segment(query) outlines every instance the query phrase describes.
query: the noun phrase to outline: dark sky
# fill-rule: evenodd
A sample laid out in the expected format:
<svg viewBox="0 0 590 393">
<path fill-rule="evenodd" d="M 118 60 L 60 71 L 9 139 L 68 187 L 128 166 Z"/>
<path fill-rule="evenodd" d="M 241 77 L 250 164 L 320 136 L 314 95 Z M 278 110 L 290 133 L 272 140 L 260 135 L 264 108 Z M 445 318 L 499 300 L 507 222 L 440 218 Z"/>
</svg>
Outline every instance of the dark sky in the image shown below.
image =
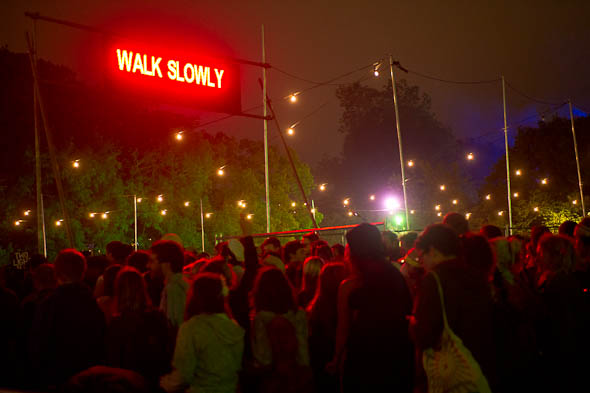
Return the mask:
<svg viewBox="0 0 590 393">
<path fill-rule="evenodd" d="M 323 81 L 370 63 L 390 53 L 406 67 L 427 74 L 451 80 L 488 80 L 504 75 L 512 85 L 532 96 L 555 102 L 562 102 L 570 97 L 579 108 L 590 108 L 590 0 L 478 1 L 198 1 L 191 0 L 141 1 L 95 0 L 25 1 L 5 0 L 0 7 L 0 43 L 15 51 L 25 51 L 24 32 L 32 26 L 23 14 L 26 10 L 86 24 L 116 27 L 116 22 L 141 14 L 161 15 L 162 19 L 206 33 L 193 38 L 198 40 L 206 36 L 231 48 L 237 57 L 260 60 L 260 25 L 266 26 L 268 62 L 307 79 Z M 301 96 L 300 102 L 292 106 L 279 98 L 310 85 L 270 70 L 269 79 L 270 95 L 276 99 L 279 120 L 286 127 L 325 103 L 324 107 L 299 125 L 296 136 L 290 139 L 292 145 L 307 162 L 316 163 L 326 154 L 333 155 L 340 151 L 342 138 L 337 132 L 340 113 L 333 86 L 321 87 Z M 430 94 L 436 116 L 460 137 L 476 137 L 499 129 L 502 125 L 501 88 L 499 84 L 477 85 L 459 85 L 436 82 L 411 75 L 401 75 Z M 40 54 L 43 58 L 75 68 L 83 54 L 79 48 L 86 36 L 75 30 L 40 22 Z M 523 98 L 508 89 L 508 124 L 532 116 L 532 125 L 538 119 L 534 115 L 548 107 Z M 211 126 L 210 131 L 222 131 L 241 137 L 262 138 L 262 123 L 256 119 L 236 118 Z M 260 89 L 257 84 L 260 69 L 243 66 L 242 107 L 247 108 L 261 103 Z M 482 140 L 498 143 L 501 152 L 502 135 L 500 131 Z M 386 82 L 384 71 L 380 80 L 369 80 L 370 85 L 379 86 Z M 217 118 L 221 114 L 202 114 L 203 122 Z M 362 72 L 343 79 L 350 81 L 364 77 Z M 278 139 L 273 128 L 274 142 Z"/>
</svg>

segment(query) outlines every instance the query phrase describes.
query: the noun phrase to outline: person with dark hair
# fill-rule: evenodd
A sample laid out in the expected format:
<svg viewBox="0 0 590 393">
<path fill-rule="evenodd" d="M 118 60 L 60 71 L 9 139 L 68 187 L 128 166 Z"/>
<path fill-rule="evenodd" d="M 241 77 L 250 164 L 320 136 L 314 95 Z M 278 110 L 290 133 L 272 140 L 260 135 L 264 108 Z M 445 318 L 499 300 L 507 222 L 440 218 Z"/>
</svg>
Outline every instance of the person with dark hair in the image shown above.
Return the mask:
<svg viewBox="0 0 590 393">
<path fill-rule="evenodd" d="M 216 256 L 208 261 L 200 270 L 200 272 L 205 273 L 214 273 L 219 275 L 224 278 L 226 285 L 230 288 L 232 288 L 234 280 L 232 270 L 224 258 L 220 256 Z"/>
<path fill-rule="evenodd" d="M 469 225 L 468 221 L 464 215 L 454 212 L 448 212 L 443 219 L 443 224 L 448 225 L 452 229 L 460 236 L 465 234 L 469 232 Z"/>
<path fill-rule="evenodd" d="M 311 251 L 311 256 L 317 257 L 321 258 L 324 262 L 328 262 L 332 261 L 333 257 L 332 250 L 328 243 L 324 240 L 319 240 L 311 244 L 312 253 Z"/>
<path fill-rule="evenodd" d="M 431 348 L 436 348 L 443 332 L 443 317 L 437 281 L 439 281 L 444 295 L 444 304 L 449 326 L 471 353 L 480 366 L 483 373 L 493 390 L 496 382 L 495 359 L 495 351 L 493 341 L 493 324 L 492 315 L 493 305 L 490 288 L 486 278 L 482 273 L 475 270 L 461 259 L 461 242 L 455 231 L 445 224 L 435 224 L 428 227 L 416 242 L 416 248 L 419 252 L 424 267 L 428 273 L 422 281 L 414 306 L 411 329 L 417 348 L 421 351 Z"/>
<path fill-rule="evenodd" d="M 50 295 L 38 306 L 29 339 L 30 356 L 32 367 L 38 374 L 34 379 L 46 387 L 59 385 L 78 372 L 94 365 L 101 364 L 104 358 L 103 352 L 105 329 L 105 321 L 103 313 L 97 305 L 88 288 L 82 281 L 86 267 L 86 262 L 84 256 L 76 250 L 66 249 L 59 253 L 54 263 L 54 267 L 58 285 L 55 291 Z"/>
<path fill-rule="evenodd" d="M 415 242 L 418 236 L 419 235 L 415 232 L 407 232 L 400 236 L 400 243 L 401 251 L 402 255 L 406 255 L 410 250 L 414 248 Z"/>
<path fill-rule="evenodd" d="M 168 327 L 166 318 L 162 312 L 152 307 L 142 275 L 134 267 L 124 267 L 118 272 L 114 285 L 114 297 L 115 313 L 108 326 L 106 345 L 108 366 L 132 370 L 142 375 L 153 389 L 158 388 L 160 376 L 170 371 L 170 363 L 173 344 L 168 334 Z"/>
<path fill-rule="evenodd" d="M 306 248 L 301 242 L 294 240 L 287 243 L 283 248 L 283 261 L 286 266 L 286 274 L 294 288 L 299 289 L 301 285 L 302 271 L 302 266 L 306 256 Z"/>
<path fill-rule="evenodd" d="M 91 256 L 87 258 L 87 269 L 84 277 L 84 281 L 89 287 L 94 294 L 97 282 L 100 276 L 104 280 L 103 274 L 105 270 L 109 265 L 109 261 L 107 257 L 103 255 L 97 256 Z M 101 285 L 104 285 L 104 281 L 102 281 Z"/>
<path fill-rule="evenodd" d="M 119 368 L 115 368 L 102 366 L 94 366 L 75 375 L 62 387 L 61 392 L 66 393 L 147 393 L 152 391 L 149 387 L 144 378 L 136 372 Z"/>
<path fill-rule="evenodd" d="M 21 325 L 19 305 L 19 300 L 15 292 L 6 287 L 6 271 L 7 267 L 0 267 L 0 351 L 2 351 L 2 356 L 0 356 L 0 380 L 3 387 L 16 386 L 19 384 L 22 370 L 21 361 L 23 357 L 21 346 Z"/>
<path fill-rule="evenodd" d="M 113 264 L 106 269 L 104 275 L 104 288 L 103 295 L 96 299 L 96 301 L 99 307 L 103 312 L 105 316 L 106 323 L 108 324 L 116 311 L 114 294 L 115 290 L 115 280 L 119 272 L 123 266 L 119 264 Z"/>
<path fill-rule="evenodd" d="M 312 251 L 311 246 L 316 241 L 320 240 L 320 238 L 318 234 L 314 232 L 312 232 L 305 234 L 302 238 L 301 243 L 304 249 L 305 254 L 305 258 L 306 257 L 310 256 Z"/>
<path fill-rule="evenodd" d="M 126 259 L 125 264 L 134 268 L 142 274 L 148 271 L 147 267 L 150 260 L 150 253 L 144 250 L 138 250 L 129 255 Z"/>
<path fill-rule="evenodd" d="M 493 273 L 495 269 L 495 258 L 491 247 L 488 241 L 484 236 L 470 233 L 465 233 L 461 238 L 463 253 L 463 258 L 467 265 L 481 273 L 484 278 L 488 281 L 491 281 Z"/>
<path fill-rule="evenodd" d="M 345 248 L 342 244 L 336 243 L 338 244 L 334 244 L 331 248 L 332 250 L 333 260 L 335 262 L 343 262 L 344 260 Z"/>
<path fill-rule="evenodd" d="M 37 266 L 32 272 L 32 277 L 34 289 L 34 292 L 24 298 L 21 304 L 23 319 L 23 324 L 25 331 L 25 336 L 27 336 L 30 329 L 31 329 L 37 308 L 48 296 L 52 294 L 57 286 L 57 281 L 53 265 L 46 263 Z"/>
<path fill-rule="evenodd" d="M 151 257 L 149 267 L 153 274 L 164 278 L 164 288 L 162 292 L 160 303 L 160 308 L 167 317 L 173 329 L 176 330 L 184 320 L 184 313 L 187 293 L 190 285 L 183 278 L 182 272 L 184 261 L 184 255 L 182 247 L 176 242 L 169 240 L 161 240 L 154 243 L 151 248 Z"/>
<path fill-rule="evenodd" d="M 266 238 L 263 242 L 260 247 L 262 252 L 262 254 L 264 254 L 268 252 L 273 252 L 280 253 L 281 251 L 281 243 L 279 239 L 273 236 Z"/>
<path fill-rule="evenodd" d="M 270 391 L 280 392 L 289 389 L 300 392 L 309 391 L 312 375 L 309 365 L 307 317 L 304 310 L 298 308 L 293 289 L 285 275 L 279 270 L 273 267 L 265 267 L 259 270 L 251 295 L 253 318 L 251 336 L 251 344 L 255 366 L 261 370 L 263 391 L 265 386 L 269 389 L 274 386 Z"/>
<path fill-rule="evenodd" d="M 198 392 L 236 392 L 238 384 L 238 373 L 241 368 L 244 343 L 244 330 L 231 317 L 228 313 L 227 300 L 228 289 L 224 281 L 218 274 L 206 273 L 201 273 L 195 279 L 191 287 L 186 309 L 185 320 L 179 330 L 172 363 L 175 371 L 161 378 L 161 386 L 168 392 L 178 391 L 182 387 L 190 386 L 189 391 Z"/>
<path fill-rule="evenodd" d="M 412 392 L 414 373 L 414 349 L 408 333 L 408 318 L 411 313 L 412 302 L 408 288 L 400 272 L 387 260 L 381 234 L 375 226 L 363 223 L 347 232 L 348 252 L 352 275 L 340 285 L 338 296 L 338 318 L 334 358 L 327 367 L 333 371 L 342 363 L 342 392 L 370 391 L 375 392 L 393 391 L 402 392 Z"/>
<path fill-rule="evenodd" d="M 385 254 L 389 261 L 393 263 L 402 257 L 401 251 L 397 234 L 390 231 L 382 231 L 381 235 L 385 250 Z"/>
<path fill-rule="evenodd" d="M 483 225 L 480 230 L 480 234 L 486 238 L 486 239 L 491 240 L 495 238 L 504 236 L 503 232 L 502 231 L 499 227 L 492 225 Z"/>
<path fill-rule="evenodd" d="M 347 270 L 343 263 L 328 263 L 323 266 L 318 279 L 318 288 L 314 297 L 307 308 L 309 319 L 309 343 L 310 363 L 316 383 L 317 392 L 326 393 L 339 393 L 339 382 L 337 376 L 331 375 L 326 372 L 326 366 L 332 359 L 334 354 L 337 318 L 337 308 L 338 288 L 340 284 L 347 276 Z"/>
<path fill-rule="evenodd" d="M 106 249 L 106 256 L 108 260 L 108 264 L 105 268 L 113 264 L 124 265 L 127 257 L 133 252 L 133 247 L 120 241 L 112 241 L 107 244 Z M 94 288 L 94 297 L 98 298 L 104 295 L 104 275 L 100 275 L 96 281 Z"/>
<path fill-rule="evenodd" d="M 325 261 L 321 258 L 312 256 L 306 259 L 303 266 L 302 287 L 297 296 L 299 307 L 306 309 L 309 303 L 314 297 L 316 293 L 318 277 Z"/>
<path fill-rule="evenodd" d="M 558 233 L 560 235 L 564 235 L 569 237 L 572 238 L 574 237 L 574 232 L 577 225 L 576 222 L 570 220 L 566 220 L 559 226 Z"/>
</svg>

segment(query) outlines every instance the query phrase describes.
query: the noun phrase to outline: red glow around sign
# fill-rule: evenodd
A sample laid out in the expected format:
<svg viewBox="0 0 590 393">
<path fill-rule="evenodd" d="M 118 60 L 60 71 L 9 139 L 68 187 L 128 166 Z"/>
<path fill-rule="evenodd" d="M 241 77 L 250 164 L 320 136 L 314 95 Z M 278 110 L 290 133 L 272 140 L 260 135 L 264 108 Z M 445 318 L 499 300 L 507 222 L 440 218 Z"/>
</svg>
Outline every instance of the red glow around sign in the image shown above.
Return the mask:
<svg viewBox="0 0 590 393">
<path fill-rule="evenodd" d="M 240 83 L 237 65 L 228 61 L 220 60 L 198 55 L 180 55 L 172 53 L 168 50 L 154 49 L 141 50 L 133 45 L 120 44 L 113 47 L 109 52 L 110 63 L 116 79 L 120 81 L 119 86 L 129 93 L 135 94 L 154 103 L 173 104 L 187 106 L 197 109 L 205 109 L 219 112 L 234 113 L 240 112 L 240 94 L 239 87 Z"/>
</svg>

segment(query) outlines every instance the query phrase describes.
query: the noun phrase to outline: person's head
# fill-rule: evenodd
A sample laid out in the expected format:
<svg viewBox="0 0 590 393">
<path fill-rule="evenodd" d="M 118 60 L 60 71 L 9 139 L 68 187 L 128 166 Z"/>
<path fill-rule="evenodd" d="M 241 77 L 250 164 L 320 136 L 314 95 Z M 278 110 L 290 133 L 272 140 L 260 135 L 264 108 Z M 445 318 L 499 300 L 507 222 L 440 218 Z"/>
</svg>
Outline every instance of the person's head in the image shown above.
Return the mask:
<svg viewBox="0 0 590 393">
<path fill-rule="evenodd" d="M 555 274 L 561 272 L 570 273 L 574 266 L 576 261 L 574 249 L 570 239 L 561 235 L 553 235 L 550 233 L 546 233 L 538 240 L 537 253 L 537 261 L 542 271 L 552 274 Z"/>
<path fill-rule="evenodd" d="M 57 285 L 57 281 L 54 266 L 48 263 L 44 263 L 36 267 L 32 272 L 32 278 L 34 287 L 36 291 L 41 291 L 47 289 L 54 289 Z"/>
<path fill-rule="evenodd" d="M 194 316 L 201 314 L 214 314 L 227 312 L 226 302 L 226 298 L 229 292 L 224 280 L 219 274 L 203 272 L 198 274 L 193 281 L 187 300 L 185 311 L 185 320 L 189 320 Z"/>
<path fill-rule="evenodd" d="M 104 255 L 99 255 L 97 256 L 92 256 L 87 258 L 87 268 L 85 273 L 84 282 L 92 288 L 94 288 L 97 281 L 100 276 L 103 275 L 106 268 L 109 264 L 109 259 Z"/>
<path fill-rule="evenodd" d="M 331 248 L 332 250 L 333 260 L 336 261 L 342 261 L 344 260 L 345 248 L 342 244 L 336 243 L 338 244 L 334 244 Z"/>
<path fill-rule="evenodd" d="M 305 257 L 310 256 L 311 254 L 311 244 L 316 241 L 320 240 L 319 235 L 318 236 L 315 232 L 311 232 L 304 235 L 303 234 L 302 240 L 301 242 L 304 247 Z"/>
<path fill-rule="evenodd" d="M 115 264 L 108 267 L 107 268 L 104 273 L 104 289 L 103 296 L 114 296 L 114 292 L 115 280 L 117 275 L 123 266 L 124 265 Z"/>
<path fill-rule="evenodd" d="M 397 234 L 390 231 L 384 231 L 381 233 L 383 245 L 385 249 L 385 253 L 389 256 L 397 256 L 399 253 L 399 242 Z"/>
<path fill-rule="evenodd" d="M 575 241 L 575 248 L 578 255 L 584 262 L 590 260 L 590 226 L 585 225 L 581 223 L 576 226 L 574 233 Z"/>
<path fill-rule="evenodd" d="M 539 225 L 541 226 L 533 226 L 531 229 L 531 236 L 529 246 L 529 250 L 531 254 L 531 255 L 536 256 L 536 253 L 538 249 L 538 244 L 541 238 L 542 237 L 546 234 L 550 234 L 551 233 L 547 227 L 543 225 Z"/>
<path fill-rule="evenodd" d="M 86 269 L 86 259 L 81 253 L 74 249 L 63 249 L 58 255 L 54 262 L 55 273 L 59 284 L 76 283 L 83 280 Z"/>
<path fill-rule="evenodd" d="M 460 254 L 461 246 L 459 237 L 450 227 L 444 224 L 433 224 L 428 227 L 419 237 L 416 242 L 416 249 L 420 252 L 423 266 L 426 270 L 431 270 L 440 263 L 449 260 L 456 259 Z"/>
<path fill-rule="evenodd" d="M 281 250 L 281 244 L 279 239 L 275 237 L 269 237 L 265 239 L 261 245 L 261 249 L 263 254 L 267 252 L 280 252 Z"/>
<path fill-rule="evenodd" d="M 503 236 L 502 230 L 498 227 L 493 225 L 483 225 L 480 230 L 480 234 L 489 240 L 499 237 Z"/>
<path fill-rule="evenodd" d="M 465 234 L 469 232 L 469 225 L 467 220 L 465 216 L 461 214 L 455 212 L 451 212 L 446 214 L 443 220 L 443 224 L 447 225 L 457 233 L 457 235 L 461 235 Z"/>
<path fill-rule="evenodd" d="M 208 261 L 201 269 L 200 272 L 217 274 L 223 277 L 228 286 L 231 286 L 232 280 L 232 272 L 230 267 L 223 257 L 217 256 Z"/>
<path fill-rule="evenodd" d="M 48 262 L 47 258 L 43 255 L 38 253 L 35 253 L 30 257 L 29 262 L 29 267 L 30 271 L 32 271 L 36 268 L 42 264 L 47 264 Z"/>
<path fill-rule="evenodd" d="M 577 225 L 574 221 L 569 220 L 565 220 L 559 227 L 558 232 L 559 235 L 563 235 L 568 236 L 573 238 L 574 236 L 574 232 Z"/>
<path fill-rule="evenodd" d="M 166 277 L 175 273 L 181 272 L 184 264 L 184 255 L 182 247 L 181 245 L 173 241 L 167 240 L 161 240 L 154 243 L 150 249 L 151 253 L 151 257 L 149 265 L 150 270 L 156 275 L 158 275 Z"/>
<path fill-rule="evenodd" d="M 294 311 L 298 308 L 293 289 L 286 276 L 277 268 L 268 266 L 259 270 L 252 292 L 252 300 L 254 312 L 267 311 L 277 314 L 284 314 L 290 311 Z"/>
<path fill-rule="evenodd" d="M 305 252 L 305 248 L 302 243 L 296 240 L 294 240 L 285 244 L 283 248 L 283 261 L 286 265 L 292 262 L 303 262 L 306 256 Z"/>
<path fill-rule="evenodd" d="M 414 232 L 408 232 L 400 236 L 400 243 L 402 248 L 407 251 L 413 248 L 414 248 L 415 242 L 418 236 L 418 233 Z"/>
<path fill-rule="evenodd" d="M 312 243 L 311 248 L 312 249 L 311 256 L 321 257 L 325 262 L 332 261 L 333 257 L 332 251 L 328 243 L 324 240 L 319 240 Z"/>
<path fill-rule="evenodd" d="M 281 255 L 275 252 L 266 252 L 261 258 L 261 262 L 263 266 L 273 266 L 277 268 L 283 272 L 285 272 L 285 265 L 283 262 Z"/>
<path fill-rule="evenodd" d="M 375 266 L 386 263 L 385 252 L 385 248 L 383 244 L 381 234 L 375 226 L 365 223 L 363 223 L 348 231 L 346 235 L 348 246 L 348 258 L 353 268 L 362 275 L 364 276 L 372 271 Z"/>
<path fill-rule="evenodd" d="M 72 376 L 64 385 L 60 390 L 64 393 L 119 393 L 123 392 L 128 393 L 147 393 L 151 391 L 148 384 L 143 376 L 133 371 L 119 368 L 115 368 L 103 366 L 94 366 Z"/>
<path fill-rule="evenodd" d="M 129 255 L 126 260 L 126 264 L 136 269 L 141 273 L 145 273 L 148 269 L 147 267 L 150 260 L 150 253 L 144 250 L 138 250 Z"/>
<path fill-rule="evenodd" d="M 324 262 L 320 257 L 315 257 L 313 256 L 306 259 L 303 265 L 303 272 L 302 291 L 313 291 L 314 293 L 317 285 L 317 281 Z"/>
<path fill-rule="evenodd" d="M 114 292 L 116 308 L 118 313 L 137 312 L 141 312 L 151 305 L 150 299 L 147 293 L 146 284 L 140 272 L 135 268 L 128 266 L 119 270 L 114 283 Z"/>
<path fill-rule="evenodd" d="M 343 263 L 327 263 L 321 269 L 319 277 L 315 296 L 308 306 L 308 310 L 312 311 L 312 317 L 318 316 L 330 319 L 335 327 L 336 319 L 336 311 L 338 291 L 340 285 L 347 275 L 347 269 Z"/>
<path fill-rule="evenodd" d="M 124 264 L 126 258 L 133 252 L 133 248 L 131 245 L 125 244 L 120 241 L 112 241 L 107 244 L 106 249 L 106 254 L 109 259 L 111 263 L 120 264 Z"/>
<path fill-rule="evenodd" d="M 463 249 L 463 254 L 466 264 L 487 277 L 490 277 L 495 265 L 495 260 L 493 252 L 487 239 L 481 235 L 469 233 L 467 233 L 461 238 Z"/>
</svg>

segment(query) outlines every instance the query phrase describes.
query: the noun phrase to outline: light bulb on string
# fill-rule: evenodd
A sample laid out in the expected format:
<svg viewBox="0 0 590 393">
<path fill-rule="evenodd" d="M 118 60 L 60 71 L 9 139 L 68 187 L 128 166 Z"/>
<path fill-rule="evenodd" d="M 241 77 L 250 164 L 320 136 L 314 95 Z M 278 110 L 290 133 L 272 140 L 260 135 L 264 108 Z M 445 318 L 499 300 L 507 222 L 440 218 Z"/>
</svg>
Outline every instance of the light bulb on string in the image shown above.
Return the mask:
<svg viewBox="0 0 590 393">
<path fill-rule="evenodd" d="M 516 177 L 517 176 L 521 176 L 522 174 L 522 173 L 521 169 L 517 169 L 515 172 Z"/>
<path fill-rule="evenodd" d="M 254 214 L 248 214 L 246 217 L 247 220 L 252 220 Z"/>
<path fill-rule="evenodd" d="M 217 175 L 221 177 L 222 175 L 223 177 L 225 173 L 224 171 L 224 167 L 225 169 L 226 165 L 224 165 L 219 168 L 218 167 L 217 174 Z"/>
<path fill-rule="evenodd" d="M 370 201 L 374 201 L 376 200 L 376 196 L 372 194 L 372 195 L 369 196 Z"/>
<path fill-rule="evenodd" d="M 474 160 L 474 154 L 470 152 L 470 153 L 467 154 L 466 159 L 472 161 L 470 160 Z"/>
<path fill-rule="evenodd" d="M 491 194 L 487 194 L 485 197 L 486 200 L 491 200 Z"/>
<path fill-rule="evenodd" d="M 159 203 L 163 202 L 163 194 L 161 194 L 157 196 L 157 202 L 161 202 Z"/>
<path fill-rule="evenodd" d="M 500 211 L 496 214 L 498 214 L 498 216 L 503 216 L 504 212 L 505 211 Z"/>
<path fill-rule="evenodd" d="M 206 213 L 205 216 L 205 218 L 211 218 L 211 215 L 214 213 Z"/>
<path fill-rule="evenodd" d="M 534 207 L 533 210 L 535 212 L 539 212 L 539 207 Z"/>
<path fill-rule="evenodd" d="M 436 205 L 435 208 L 436 211 L 440 211 L 441 210 L 441 206 L 440 205 Z"/>
<path fill-rule="evenodd" d="M 31 210 L 26 210 L 23 212 L 24 216 L 29 216 L 31 212 Z"/>
<path fill-rule="evenodd" d="M 518 192 L 514 192 L 513 195 L 514 198 L 518 198 L 519 197 L 519 193 Z"/>
<path fill-rule="evenodd" d="M 440 185 L 439 188 L 441 191 L 445 191 L 446 190 L 446 186 L 443 184 L 444 185 Z"/>
<path fill-rule="evenodd" d="M 89 217 L 92 218 L 94 218 L 96 214 L 97 213 L 92 212 L 90 214 L 89 212 Z"/>
<path fill-rule="evenodd" d="M 79 168 L 80 166 L 80 162 L 78 161 L 80 161 L 78 158 L 76 161 L 75 159 L 72 163 L 72 166 L 75 168 Z"/>
<path fill-rule="evenodd" d="M 183 139 L 183 135 L 184 131 L 180 131 L 175 134 L 175 139 L 179 141 L 181 141 Z"/>
<path fill-rule="evenodd" d="M 546 185 L 548 184 L 548 180 L 547 178 L 543 178 L 542 180 L 541 178 L 541 183 L 542 185 Z"/>
<path fill-rule="evenodd" d="M 413 160 L 409 160 L 407 163 L 408 168 L 409 167 L 413 167 L 415 164 Z"/>
<path fill-rule="evenodd" d="M 472 213 L 469 212 L 465 214 L 465 217 L 468 221 L 470 218 Z"/>
<path fill-rule="evenodd" d="M 324 183 L 319 185 L 319 190 L 321 191 L 325 191 L 326 189 L 326 187 L 327 183 Z"/>
<path fill-rule="evenodd" d="M 167 209 L 164 209 L 160 211 L 160 214 L 164 216 L 167 214 Z"/>
<path fill-rule="evenodd" d="M 292 203 L 291 201 L 291 207 L 296 207 L 297 205 L 297 203 L 293 201 Z"/>
<path fill-rule="evenodd" d="M 344 206 L 348 206 L 350 203 L 350 198 L 347 198 L 343 200 L 343 204 Z"/>
<path fill-rule="evenodd" d="M 287 129 L 287 134 L 291 136 L 294 135 L 294 127 L 292 126 Z"/>
<path fill-rule="evenodd" d="M 189 207 L 190 206 L 190 202 L 189 201 L 185 201 L 184 204 L 185 207 Z"/>
<path fill-rule="evenodd" d="M 297 97 L 299 94 L 299 92 L 295 92 L 297 93 L 292 93 L 292 94 L 288 96 L 291 103 L 296 103 L 298 101 L 298 97 Z"/>
<path fill-rule="evenodd" d="M 102 212 L 101 218 L 103 219 L 107 219 L 108 217 L 108 212 L 104 212 L 103 214 Z"/>
<path fill-rule="evenodd" d="M 452 200 L 452 204 L 455 205 L 459 204 L 458 203 L 458 201 L 459 200 L 456 199 Z"/>
</svg>

